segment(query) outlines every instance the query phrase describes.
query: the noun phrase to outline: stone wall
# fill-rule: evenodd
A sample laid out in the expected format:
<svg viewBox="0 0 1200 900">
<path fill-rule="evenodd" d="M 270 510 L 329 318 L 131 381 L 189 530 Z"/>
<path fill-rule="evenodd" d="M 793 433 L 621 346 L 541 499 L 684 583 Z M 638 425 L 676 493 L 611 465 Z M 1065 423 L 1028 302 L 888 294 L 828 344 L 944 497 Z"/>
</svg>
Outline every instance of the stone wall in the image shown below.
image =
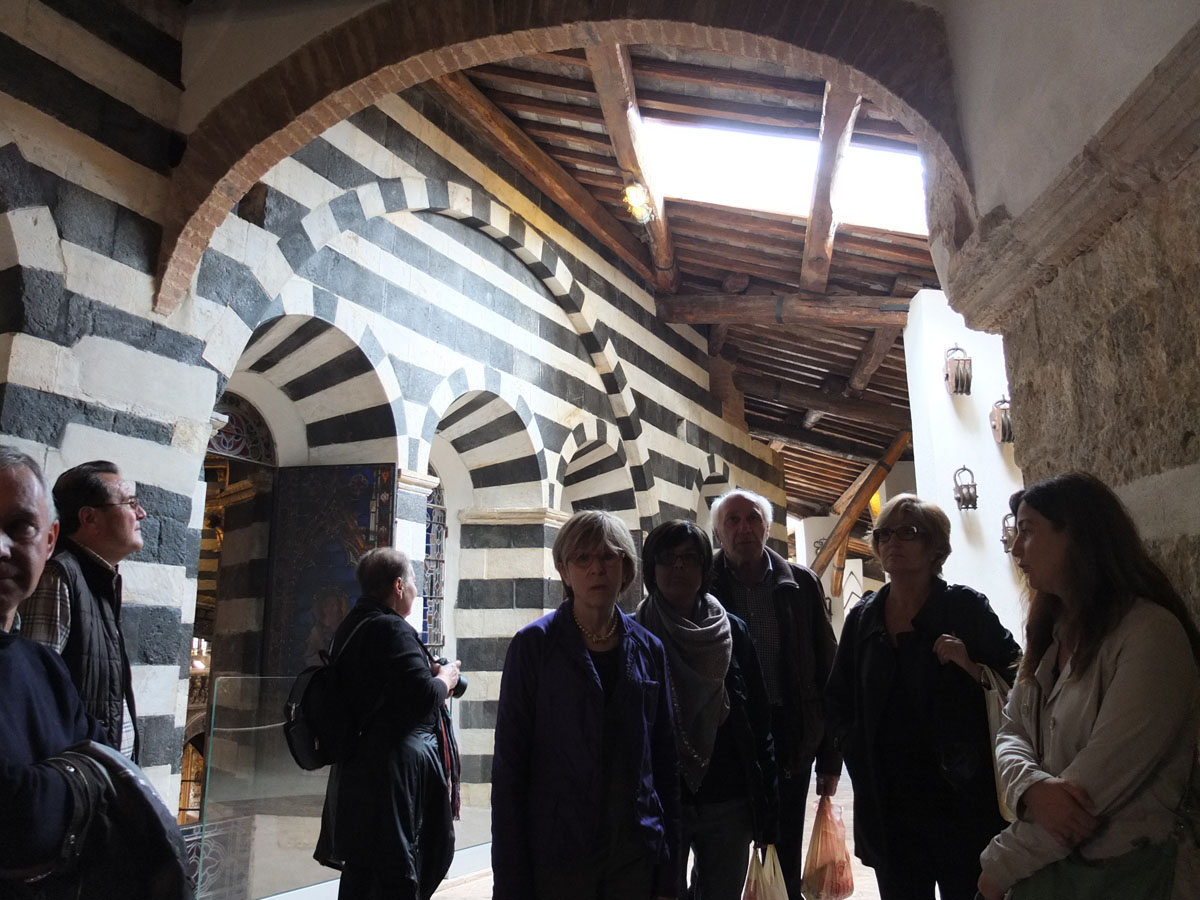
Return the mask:
<svg viewBox="0 0 1200 900">
<path fill-rule="evenodd" d="M 1200 499 L 1200 364 L 1200 160 L 1194 160 L 1178 176 L 1146 193 L 1138 206 L 1110 228 L 1092 248 L 1059 270 L 1057 278 L 1036 290 L 1005 335 L 1018 461 L 1029 482 L 1070 469 L 1090 470 L 1123 493 L 1140 525 L 1151 525 L 1151 545 L 1186 597 L 1200 598 L 1200 538 L 1190 511 Z M 1132 488 L 1151 476 L 1164 486 L 1149 494 Z"/>
</svg>

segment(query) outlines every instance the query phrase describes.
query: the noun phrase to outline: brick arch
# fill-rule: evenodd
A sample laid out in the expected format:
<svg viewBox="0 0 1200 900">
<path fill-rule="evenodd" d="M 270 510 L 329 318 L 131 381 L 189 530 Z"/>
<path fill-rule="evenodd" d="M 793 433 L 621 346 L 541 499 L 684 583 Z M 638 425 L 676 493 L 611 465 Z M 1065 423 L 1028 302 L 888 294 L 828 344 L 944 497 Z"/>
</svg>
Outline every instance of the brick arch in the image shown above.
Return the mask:
<svg viewBox="0 0 1200 900">
<path fill-rule="evenodd" d="M 474 0 L 394 0 L 371 8 L 313 40 L 220 102 L 189 137 L 187 151 L 173 178 L 177 218 L 165 227 L 156 307 L 165 313 L 175 309 L 187 294 L 202 253 L 230 209 L 264 173 L 330 127 L 386 95 L 454 71 L 525 55 L 612 42 L 698 48 L 791 65 L 867 96 L 916 136 L 926 157 L 931 241 L 941 258 L 957 250 L 974 227 L 975 205 L 953 94 L 950 53 L 943 20 L 937 11 L 905 0 L 794 0 L 783 8 L 769 3 L 696 3 L 683 12 L 673 0 L 617 0 L 604 6 L 604 18 L 591 19 L 590 5 L 577 2 L 534 4 L 495 0 L 483 11 Z"/>
</svg>

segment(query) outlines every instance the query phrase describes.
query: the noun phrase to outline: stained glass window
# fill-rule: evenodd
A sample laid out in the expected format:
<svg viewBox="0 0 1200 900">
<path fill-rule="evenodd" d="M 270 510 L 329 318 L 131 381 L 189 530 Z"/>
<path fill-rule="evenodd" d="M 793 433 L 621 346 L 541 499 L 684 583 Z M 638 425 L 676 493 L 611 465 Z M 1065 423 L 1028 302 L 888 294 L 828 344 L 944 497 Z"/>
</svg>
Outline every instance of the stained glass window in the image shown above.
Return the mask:
<svg viewBox="0 0 1200 900">
<path fill-rule="evenodd" d="M 227 391 L 216 404 L 214 411 L 229 418 L 227 422 L 209 441 L 208 451 L 225 456 L 240 458 L 268 465 L 274 465 L 276 460 L 274 443 L 269 427 L 257 409 L 242 397 Z"/>
<path fill-rule="evenodd" d="M 424 610 L 422 638 L 429 647 L 441 647 L 445 642 L 443 615 L 445 580 L 445 548 L 447 531 L 445 502 L 443 488 L 439 485 L 428 495 L 426 513 L 426 535 L 424 569 Z"/>
</svg>

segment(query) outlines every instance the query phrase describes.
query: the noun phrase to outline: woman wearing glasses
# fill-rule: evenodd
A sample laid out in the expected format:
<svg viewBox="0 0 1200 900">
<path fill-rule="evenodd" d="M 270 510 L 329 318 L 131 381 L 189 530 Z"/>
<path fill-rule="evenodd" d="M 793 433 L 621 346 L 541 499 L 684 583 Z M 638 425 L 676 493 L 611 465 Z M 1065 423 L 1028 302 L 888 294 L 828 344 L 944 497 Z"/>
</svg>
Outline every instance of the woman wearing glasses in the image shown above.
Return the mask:
<svg viewBox="0 0 1200 900">
<path fill-rule="evenodd" d="M 853 783 L 855 850 L 861 861 L 875 869 L 881 900 L 933 900 L 935 882 L 943 900 L 972 900 L 980 872 L 979 853 L 1006 824 L 999 814 L 981 668 L 986 665 L 1009 681 L 1021 650 L 992 610 L 984 595 L 968 587 L 947 584 L 938 576 L 950 551 L 950 520 L 938 506 L 903 493 L 882 508 L 871 536 L 872 547 L 890 581 L 881 590 L 868 595 L 848 613 L 826 693 L 828 724 L 839 741 Z"/>
<path fill-rule="evenodd" d="M 706 532 L 690 521 L 676 520 L 663 523 L 648 534 L 642 550 L 643 577 L 649 595 L 637 608 L 636 619 L 664 643 L 669 668 L 681 785 L 682 832 L 678 866 L 680 896 L 695 896 L 710 900 L 737 900 L 741 897 L 751 841 L 763 845 L 773 842 L 777 817 L 775 765 L 770 732 L 770 708 L 759 663 L 745 622 L 729 614 L 707 590 L 713 554 Z M 686 865 L 689 848 L 696 855 L 691 894 L 686 887 Z"/>
<path fill-rule="evenodd" d="M 616 607 L 620 595 L 636 578 L 636 551 L 628 528 L 611 512 L 578 512 L 561 528 L 551 551 L 567 597 L 556 611 L 523 628 L 513 637 L 505 660 L 498 704 L 492 774 L 493 900 L 645 900 L 677 897 L 675 855 L 678 849 L 679 792 L 667 665 L 661 642 Z"/>
</svg>

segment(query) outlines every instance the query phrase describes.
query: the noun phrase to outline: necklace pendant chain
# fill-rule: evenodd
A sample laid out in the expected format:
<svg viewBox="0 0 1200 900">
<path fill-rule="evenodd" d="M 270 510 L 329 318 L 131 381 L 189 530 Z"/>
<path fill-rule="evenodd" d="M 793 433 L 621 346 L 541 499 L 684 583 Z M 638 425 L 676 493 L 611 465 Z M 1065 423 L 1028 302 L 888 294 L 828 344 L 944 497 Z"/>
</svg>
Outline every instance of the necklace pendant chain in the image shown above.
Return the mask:
<svg viewBox="0 0 1200 900">
<path fill-rule="evenodd" d="M 572 616 L 577 626 L 584 636 L 594 643 L 604 643 L 611 639 L 616 630 L 618 621 L 615 608 L 612 611 L 610 618 L 610 624 L 608 630 L 603 634 L 598 634 L 590 630 L 582 624 L 578 617 L 573 604 L 572 606 Z"/>
</svg>

